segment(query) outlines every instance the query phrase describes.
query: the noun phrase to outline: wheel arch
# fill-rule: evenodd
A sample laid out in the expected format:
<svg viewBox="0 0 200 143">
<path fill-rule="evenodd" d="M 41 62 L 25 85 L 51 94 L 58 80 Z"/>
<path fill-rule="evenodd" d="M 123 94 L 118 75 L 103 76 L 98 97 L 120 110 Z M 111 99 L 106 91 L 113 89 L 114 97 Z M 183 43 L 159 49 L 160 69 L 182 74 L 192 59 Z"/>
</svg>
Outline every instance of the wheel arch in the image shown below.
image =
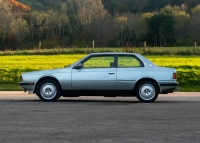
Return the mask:
<svg viewBox="0 0 200 143">
<path fill-rule="evenodd" d="M 52 80 L 56 82 L 59 86 L 62 91 L 62 89 L 60 83 L 61 82 L 57 81 L 59 80 L 54 77 L 48 76 L 44 77 L 43 77 L 38 80 L 35 86 L 33 94 L 34 93 L 36 93 L 38 86 L 42 81 L 47 80 Z"/>
<path fill-rule="evenodd" d="M 154 82 L 157 86 L 159 92 L 160 94 L 161 90 L 160 86 L 156 80 L 152 78 L 143 78 L 139 80 L 138 80 L 135 85 L 134 88 L 134 93 L 136 89 L 136 88 L 140 82 L 145 81 L 149 81 Z"/>
</svg>

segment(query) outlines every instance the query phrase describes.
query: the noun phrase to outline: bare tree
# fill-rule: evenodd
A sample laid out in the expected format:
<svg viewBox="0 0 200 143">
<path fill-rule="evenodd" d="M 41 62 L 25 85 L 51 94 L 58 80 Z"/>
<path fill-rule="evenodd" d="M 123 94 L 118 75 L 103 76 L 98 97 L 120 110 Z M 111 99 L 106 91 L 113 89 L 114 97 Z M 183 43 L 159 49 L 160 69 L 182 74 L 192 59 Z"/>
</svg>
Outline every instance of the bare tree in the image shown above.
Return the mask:
<svg viewBox="0 0 200 143">
<path fill-rule="evenodd" d="M 43 27 L 45 22 L 44 13 L 45 12 L 31 11 L 27 13 L 24 17 L 24 18 L 28 24 L 30 35 L 31 38 L 30 39 L 33 43 L 33 41 L 36 37 L 37 39 L 41 36 L 42 32 L 41 31 Z"/>
<path fill-rule="evenodd" d="M 190 21 L 190 26 L 189 24 L 190 30 L 190 32 L 192 36 L 194 41 L 196 41 L 199 45 L 200 43 L 200 26 L 199 28 L 200 22 L 200 14 L 195 15 L 191 16 Z"/>
<path fill-rule="evenodd" d="M 65 31 L 69 29 L 69 21 L 67 13 L 67 10 L 66 3 L 63 3 L 60 9 L 59 14 L 59 24 L 58 22 L 59 26 L 58 26 L 60 30 L 59 29 L 60 33 L 60 38 L 64 38 L 65 34 Z"/>
<path fill-rule="evenodd" d="M 178 45 L 181 46 L 186 45 L 190 45 L 193 43 L 189 40 L 193 40 L 191 39 L 190 38 L 190 26 L 188 26 L 190 23 L 190 16 L 188 15 L 189 16 L 183 15 L 177 15 L 174 17 L 176 22 L 174 28 L 174 32 L 177 42 Z M 192 43 L 189 43 L 190 42 Z"/>
<path fill-rule="evenodd" d="M 4 0 L 0 0 L 0 40 L 1 44 L 5 44 L 4 43 L 6 36 L 9 36 L 11 31 L 11 24 L 14 18 L 14 15 L 12 14 L 11 7 L 12 9 L 11 5 Z"/>
<path fill-rule="evenodd" d="M 56 25 L 57 27 L 57 22 L 59 18 L 59 16 L 57 12 L 51 9 L 50 10 L 43 14 L 45 21 L 44 26 L 45 30 L 44 30 L 46 34 L 44 35 L 46 35 L 46 39 L 53 38 L 54 38 L 56 34 L 57 29 Z"/>
<path fill-rule="evenodd" d="M 25 42 L 27 41 L 24 41 L 29 34 L 28 24 L 21 16 L 17 16 L 19 17 L 16 17 L 14 21 L 12 22 L 11 26 L 15 35 L 17 39 L 18 43 Z"/>
<path fill-rule="evenodd" d="M 117 46 L 131 46 L 136 45 L 136 42 L 143 36 L 147 33 L 147 24 L 145 19 L 141 14 L 127 13 L 124 13 L 120 14 L 116 14 L 113 19 L 113 25 L 111 26 L 112 28 L 112 33 L 115 38 L 112 39 L 116 41 L 114 42 L 117 43 Z"/>
<path fill-rule="evenodd" d="M 64 46 L 68 46 L 69 44 L 69 38 L 71 33 L 73 33 L 72 30 L 70 23 L 69 24 L 68 12 L 66 3 L 63 3 L 61 6 L 61 7 L 57 13 L 58 14 L 57 21 L 57 26 L 56 26 L 58 30 L 58 34 L 62 45 Z"/>
<path fill-rule="evenodd" d="M 200 5 L 198 5 L 191 10 L 192 14 L 191 13 L 190 23 L 189 25 L 191 34 L 193 38 L 193 40 L 197 42 L 197 44 L 200 44 L 200 26 L 199 28 L 200 22 Z"/>
<path fill-rule="evenodd" d="M 74 14 L 74 18 L 77 22 L 76 32 L 77 31 L 79 31 L 79 33 L 85 32 L 88 34 L 86 34 L 89 40 L 89 41 L 94 40 L 95 40 L 97 44 L 98 42 L 101 37 L 101 32 L 103 27 L 103 23 L 105 19 L 106 16 L 108 16 L 108 12 L 105 10 L 101 0 L 70 0 L 69 3 L 69 4 L 71 7 Z M 80 23 L 81 25 L 77 24 Z"/>
</svg>

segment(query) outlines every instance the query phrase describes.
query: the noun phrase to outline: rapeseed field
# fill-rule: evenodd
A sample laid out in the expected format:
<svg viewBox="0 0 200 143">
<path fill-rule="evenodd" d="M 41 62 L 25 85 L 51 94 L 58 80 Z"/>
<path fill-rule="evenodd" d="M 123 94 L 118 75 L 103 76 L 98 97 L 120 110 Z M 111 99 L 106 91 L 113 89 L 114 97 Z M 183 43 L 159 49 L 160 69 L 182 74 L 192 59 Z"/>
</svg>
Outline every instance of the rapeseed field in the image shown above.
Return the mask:
<svg viewBox="0 0 200 143">
<path fill-rule="evenodd" d="M 57 68 L 61 68 L 65 66 L 73 63 L 86 55 L 84 54 L 80 54 L 68 55 L 70 54 L 64 55 L 65 54 L 61 55 L 16 55 L 4 56 L 0 56 L 0 87 L 2 83 L 3 84 L 17 84 L 19 81 L 19 77 L 21 73 L 26 72 L 40 70 Z M 171 67 L 176 69 L 178 74 L 178 81 L 180 85 L 181 91 L 200 91 L 200 56 L 146 56 L 146 57 L 157 65 L 160 66 Z"/>
</svg>

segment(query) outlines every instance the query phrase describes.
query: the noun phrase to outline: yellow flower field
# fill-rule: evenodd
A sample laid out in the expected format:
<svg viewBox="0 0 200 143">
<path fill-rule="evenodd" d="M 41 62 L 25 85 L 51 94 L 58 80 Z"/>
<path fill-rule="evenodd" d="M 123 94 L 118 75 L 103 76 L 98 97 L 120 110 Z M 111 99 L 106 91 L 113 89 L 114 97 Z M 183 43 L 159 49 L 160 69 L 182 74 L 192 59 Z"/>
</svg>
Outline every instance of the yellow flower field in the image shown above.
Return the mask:
<svg viewBox="0 0 200 143">
<path fill-rule="evenodd" d="M 61 68 L 65 65 L 71 64 L 83 57 L 86 55 L 84 54 L 75 54 L 73 55 L 26 55 L 28 56 L 23 55 L 19 56 L 15 55 L 7 56 L 0 56 L 0 83 L 18 83 L 20 73 L 25 72 L 37 70 L 49 69 L 56 68 Z M 180 86 L 189 85 L 193 85 L 200 86 L 200 57 L 198 56 L 146 56 L 146 57 L 157 65 L 159 66 L 163 66 L 176 68 L 176 69 L 178 73 L 178 81 L 180 85 Z"/>
</svg>

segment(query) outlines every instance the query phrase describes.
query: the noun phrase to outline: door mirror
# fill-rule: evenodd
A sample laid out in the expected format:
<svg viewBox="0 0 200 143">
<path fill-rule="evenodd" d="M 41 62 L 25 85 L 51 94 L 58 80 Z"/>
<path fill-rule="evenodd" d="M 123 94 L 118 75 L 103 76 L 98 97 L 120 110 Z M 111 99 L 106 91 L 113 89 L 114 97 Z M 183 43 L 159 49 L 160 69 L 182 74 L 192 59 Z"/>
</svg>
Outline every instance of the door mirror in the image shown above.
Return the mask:
<svg viewBox="0 0 200 143">
<path fill-rule="evenodd" d="M 81 63 L 79 63 L 73 67 L 76 69 L 80 69 L 83 68 L 83 64 Z"/>
</svg>

